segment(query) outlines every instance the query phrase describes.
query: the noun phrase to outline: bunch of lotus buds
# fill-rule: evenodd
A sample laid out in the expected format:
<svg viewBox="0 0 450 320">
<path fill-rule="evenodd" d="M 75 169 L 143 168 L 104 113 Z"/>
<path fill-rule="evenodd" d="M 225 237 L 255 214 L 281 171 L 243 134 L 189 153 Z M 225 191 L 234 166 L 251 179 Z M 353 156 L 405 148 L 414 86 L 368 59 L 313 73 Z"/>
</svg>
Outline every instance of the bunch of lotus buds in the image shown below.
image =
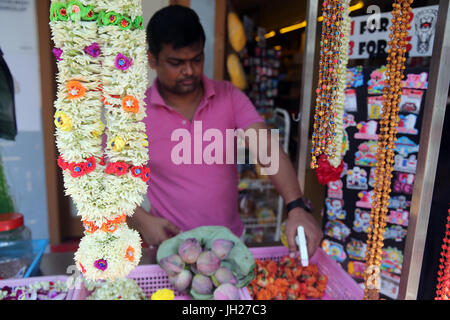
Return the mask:
<svg viewBox="0 0 450 320">
<path fill-rule="evenodd" d="M 204 248 L 196 238 L 189 238 L 182 241 L 178 248 L 178 253 L 173 254 L 161 259 L 159 263 L 161 267 L 165 270 L 169 277 L 170 282 L 178 292 L 184 292 L 190 289 L 198 294 L 205 295 L 213 295 L 215 300 L 240 300 L 239 290 L 237 286 L 238 281 L 232 270 L 225 266 L 221 266 L 221 262 L 228 257 L 235 244 L 232 241 L 224 239 L 216 239 L 213 241 L 210 249 Z"/>
</svg>

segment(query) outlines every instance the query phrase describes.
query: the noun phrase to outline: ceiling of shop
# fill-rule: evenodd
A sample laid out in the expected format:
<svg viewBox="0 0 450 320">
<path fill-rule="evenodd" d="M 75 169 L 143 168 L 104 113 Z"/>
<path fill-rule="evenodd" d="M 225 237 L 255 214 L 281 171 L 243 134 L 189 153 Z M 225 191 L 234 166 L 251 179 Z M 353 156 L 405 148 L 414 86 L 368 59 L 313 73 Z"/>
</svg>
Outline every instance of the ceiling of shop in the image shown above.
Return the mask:
<svg viewBox="0 0 450 320">
<path fill-rule="evenodd" d="M 280 0 L 276 1 L 270 0 L 235 0 L 231 2 L 231 8 L 236 11 L 242 14 L 246 14 L 255 20 L 258 25 L 265 28 L 269 31 L 277 29 L 303 21 L 305 19 L 306 7 L 307 1 L 291 0 Z"/>
</svg>

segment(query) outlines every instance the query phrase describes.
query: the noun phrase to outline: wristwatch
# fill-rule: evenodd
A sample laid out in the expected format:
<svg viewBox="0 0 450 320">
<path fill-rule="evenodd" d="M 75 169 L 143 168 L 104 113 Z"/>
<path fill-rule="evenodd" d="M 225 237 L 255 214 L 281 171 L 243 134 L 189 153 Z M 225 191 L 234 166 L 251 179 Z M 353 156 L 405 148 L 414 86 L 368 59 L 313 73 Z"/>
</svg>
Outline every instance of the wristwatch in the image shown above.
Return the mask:
<svg viewBox="0 0 450 320">
<path fill-rule="evenodd" d="M 311 201 L 305 198 L 301 197 L 299 197 L 299 198 L 290 202 L 286 205 L 287 211 L 288 214 L 292 209 L 299 207 L 312 214 L 311 203 Z"/>
</svg>

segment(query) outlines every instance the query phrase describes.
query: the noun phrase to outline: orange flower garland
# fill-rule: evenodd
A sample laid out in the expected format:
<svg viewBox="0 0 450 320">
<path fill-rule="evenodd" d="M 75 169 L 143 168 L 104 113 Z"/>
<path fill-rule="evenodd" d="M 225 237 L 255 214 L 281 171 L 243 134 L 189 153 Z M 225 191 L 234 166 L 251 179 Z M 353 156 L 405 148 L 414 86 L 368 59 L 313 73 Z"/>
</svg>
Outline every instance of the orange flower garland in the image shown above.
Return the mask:
<svg viewBox="0 0 450 320">
<path fill-rule="evenodd" d="M 379 299 L 379 290 L 380 286 L 379 275 L 382 256 L 382 250 L 384 243 L 384 235 L 391 189 L 391 183 L 394 160 L 395 143 L 399 118 L 399 104 L 401 97 L 401 82 L 405 67 L 408 30 L 410 26 L 409 22 L 412 0 L 395 0 L 392 13 L 392 22 L 389 45 L 387 62 L 387 83 L 383 90 L 383 112 L 381 118 L 379 135 L 374 189 L 372 201 L 370 224 L 368 235 L 366 257 L 366 267 L 364 276 L 365 282 L 364 299 L 375 300 Z"/>
</svg>

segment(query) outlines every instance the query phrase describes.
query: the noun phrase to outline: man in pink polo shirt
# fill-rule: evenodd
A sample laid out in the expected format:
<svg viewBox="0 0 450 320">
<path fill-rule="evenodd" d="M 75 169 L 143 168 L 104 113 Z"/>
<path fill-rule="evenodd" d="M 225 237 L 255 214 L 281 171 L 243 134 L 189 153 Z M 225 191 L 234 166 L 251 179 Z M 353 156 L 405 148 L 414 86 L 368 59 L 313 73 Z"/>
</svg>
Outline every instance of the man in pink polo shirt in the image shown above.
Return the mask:
<svg viewBox="0 0 450 320">
<path fill-rule="evenodd" d="M 305 229 L 309 254 L 312 255 L 319 245 L 322 238 L 322 231 L 302 200 L 302 195 L 292 163 L 277 143 L 273 152 L 268 128 L 248 98 L 229 82 L 212 80 L 203 75 L 205 34 L 194 10 L 180 6 L 169 6 L 158 11 L 151 19 L 147 27 L 150 67 L 157 71 L 157 77 L 146 93 L 147 113 L 146 123 L 149 146 L 151 177 L 147 196 L 152 207 L 149 213 L 139 206 L 129 224 L 139 230 L 146 242 L 151 245 L 157 245 L 179 232 L 206 225 L 218 225 L 227 227 L 239 237 L 245 230 L 238 211 L 238 176 L 234 143 L 236 139 L 225 139 L 230 130 L 241 129 L 247 135 L 251 130 L 260 134 L 257 145 L 261 139 L 268 138 L 267 151 L 277 155 L 278 170 L 269 177 L 288 205 L 288 216 L 286 233 L 291 251 L 296 251 L 295 237 L 297 226 L 302 225 Z M 265 169 L 270 165 L 257 156 L 258 161 Z M 247 136 L 246 143 L 252 143 Z M 235 157 L 230 161 L 230 154 Z"/>
</svg>

